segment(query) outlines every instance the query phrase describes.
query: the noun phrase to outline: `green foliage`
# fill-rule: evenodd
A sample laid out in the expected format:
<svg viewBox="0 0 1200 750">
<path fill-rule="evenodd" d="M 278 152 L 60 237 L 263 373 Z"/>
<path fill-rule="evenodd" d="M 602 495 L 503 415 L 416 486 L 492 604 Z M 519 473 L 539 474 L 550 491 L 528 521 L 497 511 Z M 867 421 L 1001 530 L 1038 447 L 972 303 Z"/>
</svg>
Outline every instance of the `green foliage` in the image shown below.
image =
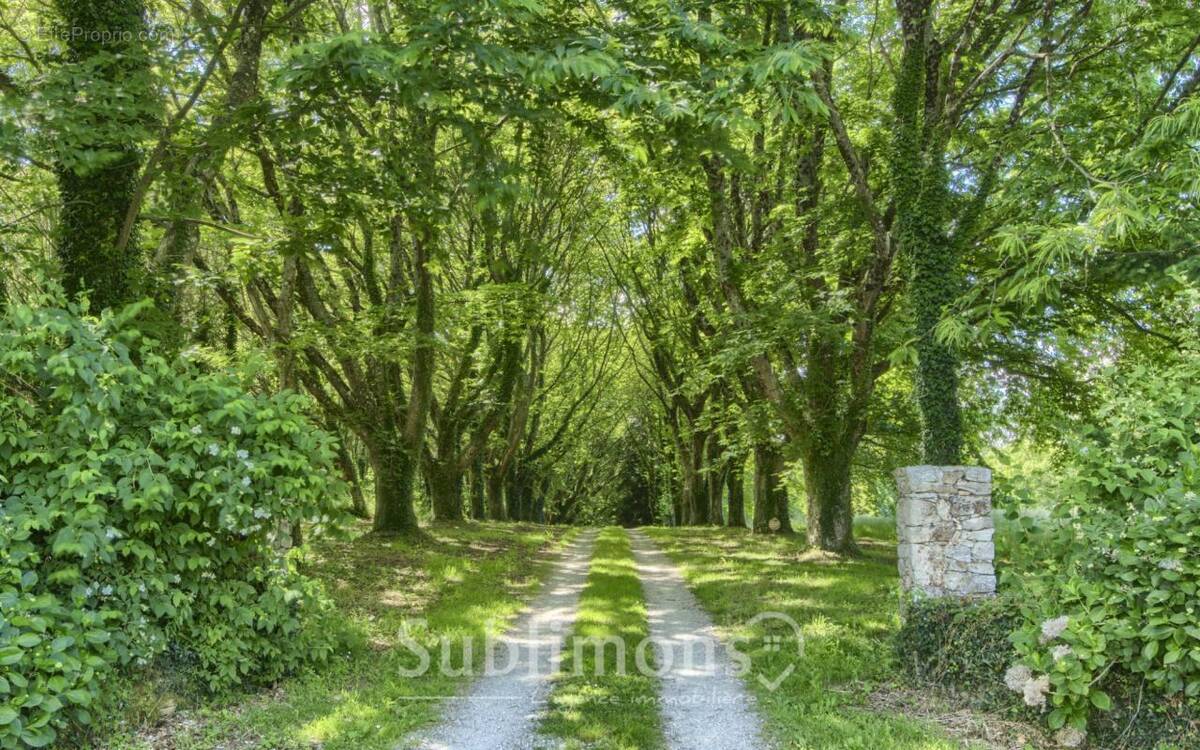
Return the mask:
<svg viewBox="0 0 1200 750">
<path fill-rule="evenodd" d="M 246 393 L 230 376 L 201 373 L 186 362 L 169 362 L 126 324 L 137 308 L 96 321 L 63 309 L 12 304 L 0 324 L 0 569 L 0 748 L 44 747 L 68 719 L 84 723 L 108 673 L 123 665 L 140 665 L 169 649 L 194 664 L 212 690 L 248 681 L 267 681 L 331 654 L 335 645 L 321 629 L 329 608 L 316 584 L 291 569 L 276 537 L 302 520 L 321 526 L 332 520 L 337 484 L 331 473 L 332 439 L 305 421 L 301 398 L 288 392 L 265 397 Z"/>
<path fill-rule="evenodd" d="M 1148 691 L 1194 699 L 1200 694 L 1200 560 L 1195 553 L 1200 514 L 1200 398 L 1194 387 L 1200 367 L 1190 356 L 1169 368 L 1136 368 L 1106 375 L 1104 405 L 1097 413 L 1094 426 L 1084 428 L 1071 445 L 1066 498 L 1058 505 L 1040 546 L 1023 557 L 1005 585 L 1024 590 L 1026 624 L 1012 636 L 1022 662 L 1037 676 L 1049 676 L 1049 726 L 1083 728 L 1092 709 L 1108 710 L 1113 702 L 1103 682 L 1110 669 L 1144 679 Z"/>
<path fill-rule="evenodd" d="M 916 601 L 906 606 L 903 624 L 895 636 L 897 661 L 910 678 L 925 684 L 960 690 L 990 706 L 1005 704 L 1009 697 L 1003 685 L 1003 674 L 1013 659 L 1013 649 L 1009 636 L 1019 623 L 1019 610 L 1013 600 L 1003 597 L 975 601 L 943 598 Z"/>
</svg>

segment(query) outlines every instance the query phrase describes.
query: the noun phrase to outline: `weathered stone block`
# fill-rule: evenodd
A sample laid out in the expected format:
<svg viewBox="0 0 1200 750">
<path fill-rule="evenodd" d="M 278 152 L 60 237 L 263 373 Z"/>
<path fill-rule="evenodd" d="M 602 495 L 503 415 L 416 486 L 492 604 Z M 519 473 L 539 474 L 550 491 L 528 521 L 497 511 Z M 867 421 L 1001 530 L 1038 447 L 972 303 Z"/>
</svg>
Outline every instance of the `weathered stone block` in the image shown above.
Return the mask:
<svg viewBox="0 0 1200 750">
<path fill-rule="evenodd" d="M 945 466 L 913 466 L 899 469 L 894 473 L 900 495 L 897 509 L 898 563 L 902 587 L 908 595 L 934 596 L 987 596 L 995 593 L 993 526 L 991 511 L 991 471 L 983 467 Z"/>
</svg>

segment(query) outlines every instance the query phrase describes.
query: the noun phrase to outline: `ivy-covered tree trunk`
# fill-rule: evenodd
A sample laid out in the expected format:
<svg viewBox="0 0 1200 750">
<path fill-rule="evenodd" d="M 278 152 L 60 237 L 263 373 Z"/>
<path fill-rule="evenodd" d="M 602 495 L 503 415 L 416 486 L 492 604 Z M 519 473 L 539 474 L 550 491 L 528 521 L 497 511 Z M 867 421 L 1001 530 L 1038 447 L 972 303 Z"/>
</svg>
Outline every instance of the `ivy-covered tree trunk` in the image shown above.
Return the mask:
<svg viewBox="0 0 1200 750">
<path fill-rule="evenodd" d="M 70 133 L 70 143 L 59 144 L 81 157 L 72 163 L 61 163 L 56 167 L 61 205 L 55 241 L 62 268 L 64 289 L 72 295 L 89 289 L 92 310 L 121 306 L 137 298 L 141 280 L 141 254 L 134 236 L 118 251 L 120 233 L 135 194 L 141 158 L 136 137 L 144 125 L 147 99 L 150 95 L 148 58 L 144 48 L 146 25 L 144 0 L 55 0 L 67 30 L 67 60 L 85 67 L 91 77 L 79 91 L 98 126 L 81 133 Z"/>
<path fill-rule="evenodd" d="M 804 447 L 802 461 L 804 469 L 807 506 L 807 540 L 810 545 L 821 549 L 845 554 L 857 551 L 853 539 L 853 517 L 851 501 L 851 453 L 826 444 L 809 444 Z"/>
<path fill-rule="evenodd" d="M 419 528 L 412 502 L 413 491 L 417 474 L 417 462 L 412 455 L 395 441 L 377 442 L 368 442 L 369 457 L 375 478 L 376 510 L 373 529 L 380 532 L 410 532 Z"/>
<path fill-rule="evenodd" d="M 453 460 L 432 461 L 427 461 L 426 474 L 429 486 L 434 520 L 444 522 L 463 520 L 462 476 Z"/>
<path fill-rule="evenodd" d="M 924 461 L 934 464 L 955 464 L 961 460 L 962 428 L 958 394 L 958 358 L 955 350 L 935 337 L 936 326 L 955 296 L 957 257 L 945 231 L 947 194 L 947 181 L 936 113 L 929 103 L 937 100 L 936 81 L 929 73 L 936 70 L 937 57 L 931 53 L 931 0 L 895 0 L 902 27 L 904 43 L 893 96 L 895 126 L 892 160 L 892 187 L 896 203 L 896 220 L 900 251 L 908 258 L 912 269 L 911 299 L 915 315 L 915 333 L 918 356 L 917 375 L 917 396 L 922 419 L 922 446 Z"/>
</svg>

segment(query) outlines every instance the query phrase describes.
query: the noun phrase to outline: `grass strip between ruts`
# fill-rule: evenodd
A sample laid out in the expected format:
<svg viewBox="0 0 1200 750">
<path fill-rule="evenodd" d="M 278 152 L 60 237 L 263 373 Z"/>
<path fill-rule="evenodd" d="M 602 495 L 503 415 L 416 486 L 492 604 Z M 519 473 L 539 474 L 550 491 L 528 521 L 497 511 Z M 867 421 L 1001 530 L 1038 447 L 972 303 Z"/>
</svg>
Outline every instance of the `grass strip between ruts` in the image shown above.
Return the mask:
<svg viewBox="0 0 1200 750">
<path fill-rule="evenodd" d="M 663 746 L 657 679 L 640 673 L 636 661 L 636 649 L 649 635 L 646 608 L 627 533 L 621 528 L 609 527 L 602 530 L 596 542 L 587 583 L 581 597 L 576 624 L 566 646 L 561 672 L 556 680 L 540 732 L 563 740 L 566 748 L 586 748 L 598 750 L 654 750 Z M 653 668 L 653 652 L 645 650 L 644 661 Z"/>
</svg>

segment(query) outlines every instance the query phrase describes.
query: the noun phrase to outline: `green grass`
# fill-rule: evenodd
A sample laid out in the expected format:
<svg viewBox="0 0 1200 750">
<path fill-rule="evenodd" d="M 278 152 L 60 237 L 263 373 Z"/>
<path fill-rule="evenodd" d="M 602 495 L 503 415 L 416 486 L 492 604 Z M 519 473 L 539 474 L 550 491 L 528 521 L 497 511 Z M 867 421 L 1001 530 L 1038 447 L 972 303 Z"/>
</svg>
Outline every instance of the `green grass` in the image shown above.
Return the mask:
<svg viewBox="0 0 1200 750">
<path fill-rule="evenodd" d="M 439 636 L 470 636 L 479 645 L 486 634 L 497 634 L 537 587 L 548 566 L 537 553 L 565 542 L 569 533 L 565 528 L 466 523 L 457 526 L 431 528 L 423 537 L 390 539 L 365 536 L 346 542 L 326 542 L 315 546 L 304 568 L 325 582 L 353 639 L 353 646 L 329 666 L 285 680 L 271 689 L 202 700 L 184 690 L 172 691 L 178 675 L 167 673 L 142 686 L 126 686 L 125 726 L 110 730 L 104 740 L 80 746 L 89 750 L 142 750 L 165 747 L 184 750 L 391 750 L 409 733 L 436 719 L 440 704 L 423 698 L 456 693 L 465 678 L 444 677 L 436 667 L 425 677 L 401 679 L 398 668 L 414 663 L 416 657 L 395 643 L 402 625 L 413 618 L 426 618 L 427 630 L 416 631 L 417 640 L 433 644 Z M 474 661 L 482 665 L 483 648 L 474 648 Z M 435 667 L 440 653 L 432 651 Z"/>
<path fill-rule="evenodd" d="M 894 546 L 862 540 L 863 556 L 845 560 L 806 550 L 800 537 L 755 536 L 738 529 L 646 529 L 647 533 L 679 564 L 692 589 L 726 636 L 750 639 L 738 649 L 750 656 L 752 667 L 747 679 L 781 748 L 800 750 L 947 750 L 963 746 L 948 739 L 935 726 L 870 709 L 866 700 L 874 689 L 895 679 L 891 637 L 898 626 L 898 598 Z M 748 627 L 749 620 L 764 611 L 784 612 L 801 625 L 804 654 L 797 656 L 797 640 L 786 625 L 762 622 Z M 793 662 L 796 669 L 772 692 L 756 678 L 772 679 Z M 762 644 L 766 633 L 783 637 L 782 649 L 775 651 Z"/>
<path fill-rule="evenodd" d="M 568 643 L 560 677 L 556 680 L 540 732 L 565 740 L 565 748 L 587 748 L 597 750 L 653 750 L 662 746 L 661 724 L 657 699 L 657 679 L 639 674 L 635 662 L 637 645 L 649 634 L 643 595 L 626 531 L 610 526 L 599 534 L 573 633 Z M 623 664 L 616 645 L 604 646 L 599 661 L 593 644 L 607 638 L 620 639 L 625 644 Z"/>
</svg>

